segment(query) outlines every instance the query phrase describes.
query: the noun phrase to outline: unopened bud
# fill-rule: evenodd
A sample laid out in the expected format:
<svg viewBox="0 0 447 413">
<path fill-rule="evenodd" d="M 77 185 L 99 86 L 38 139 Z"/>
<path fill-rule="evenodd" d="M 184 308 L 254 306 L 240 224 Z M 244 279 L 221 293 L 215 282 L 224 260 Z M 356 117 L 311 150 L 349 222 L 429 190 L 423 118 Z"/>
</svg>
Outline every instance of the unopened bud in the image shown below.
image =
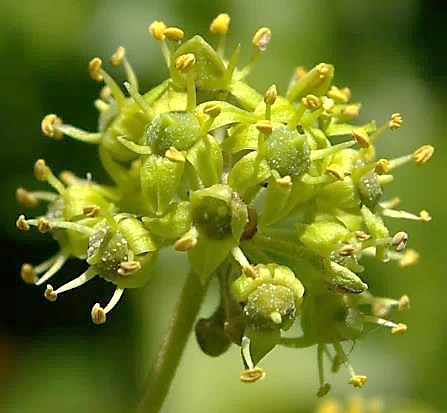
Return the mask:
<svg viewBox="0 0 447 413">
<path fill-rule="evenodd" d="M 276 85 L 273 85 L 268 88 L 264 97 L 264 101 L 266 105 L 273 105 L 277 99 L 278 93 Z"/>
</svg>

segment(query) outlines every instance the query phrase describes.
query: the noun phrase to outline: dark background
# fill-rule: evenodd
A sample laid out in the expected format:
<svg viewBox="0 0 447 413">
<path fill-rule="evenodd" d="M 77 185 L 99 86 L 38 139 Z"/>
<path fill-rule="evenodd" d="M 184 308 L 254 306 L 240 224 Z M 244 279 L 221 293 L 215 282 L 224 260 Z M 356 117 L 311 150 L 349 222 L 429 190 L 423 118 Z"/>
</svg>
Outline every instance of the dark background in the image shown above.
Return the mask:
<svg viewBox="0 0 447 413">
<path fill-rule="evenodd" d="M 410 233 L 410 245 L 423 254 L 419 266 L 401 271 L 394 265 L 368 264 L 367 280 L 374 293 L 397 297 L 406 292 L 412 297 L 412 310 L 404 317 L 410 328 L 405 337 L 391 337 L 386 330 L 376 329 L 357 345 L 351 359 L 359 372 L 369 375 L 369 383 L 361 393 L 366 399 L 381 397 L 389 411 L 447 412 L 444 379 L 447 369 L 445 246 L 446 218 L 446 138 L 447 3 L 443 1 L 401 0 L 242 0 L 167 0 L 163 1 L 27 0 L 16 2 L 0 1 L 0 166 L 1 180 L 0 261 L 3 265 L 0 306 L 0 412 L 130 412 L 143 377 L 157 349 L 184 276 L 184 258 L 165 254 L 146 287 L 127 293 L 104 326 L 94 327 L 89 320 L 90 307 L 99 300 L 104 305 L 114 288 L 98 279 L 52 303 L 43 300 L 43 290 L 24 285 L 17 274 L 23 261 L 38 263 L 54 253 L 57 245 L 48 237 L 34 232 L 19 234 L 13 222 L 21 211 L 14 198 L 15 187 L 42 188 L 32 177 L 32 162 L 43 156 L 56 172 L 68 169 L 82 176 L 91 171 L 95 180 L 105 181 L 94 147 L 68 140 L 57 142 L 45 138 L 40 131 L 40 119 L 47 113 L 57 112 L 69 123 L 95 131 L 96 111 L 92 104 L 100 87 L 87 76 L 86 63 L 95 54 L 107 58 L 119 44 L 125 46 L 145 91 L 167 77 L 157 43 L 147 34 L 147 27 L 154 18 L 184 28 L 188 37 L 198 32 L 206 36 L 210 20 L 222 10 L 232 14 L 229 48 L 241 41 L 244 59 L 249 58 L 251 35 L 261 26 L 269 26 L 274 34 L 269 49 L 250 77 L 250 83 L 264 91 L 273 81 L 283 93 L 296 65 L 311 67 L 322 61 L 336 65 L 336 84 L 351 86 L 354 100 L 363 102 L 362 119 L 383 122 L 393 112 L 400 111 L 406 120 L 403 129 L 380 139 L 379 150 L 383 156 L 398 156 L 428 142 L 436 147 L 436 155 L 430 164 L 421 168 L 409 166 L 399 171 L 389 194 L 401 196 L 403 208 L 413 211 L 428 209 L 434 218 L 428 226 L 417 222 L 391 222 L 392 230 L 404 229 Z M 241 385 L 238 378 L 241 367 L 237 347 L 219 359 L 206 358 L 192 339 L 166 405 L 165 412 L 249 412 L 254 411 L 311 412 L 316 402 L 317 373 L 314 349 L 302 350 L 277 349 L 264 362 L 269 377 L 254 387 Z M 342 400 L 355 393 L 346 383 L 348 376 L 344 370 L 330 378 L 334 388 L 332 395 Z M 72 261 L 55 277 L 57 286 L 83 271 L 80 264 Z M 215 298 L 212 291 L 203 312 L 210 313 Z M 123 73 L 114 71 L 120 81 Z"/>
</svg>

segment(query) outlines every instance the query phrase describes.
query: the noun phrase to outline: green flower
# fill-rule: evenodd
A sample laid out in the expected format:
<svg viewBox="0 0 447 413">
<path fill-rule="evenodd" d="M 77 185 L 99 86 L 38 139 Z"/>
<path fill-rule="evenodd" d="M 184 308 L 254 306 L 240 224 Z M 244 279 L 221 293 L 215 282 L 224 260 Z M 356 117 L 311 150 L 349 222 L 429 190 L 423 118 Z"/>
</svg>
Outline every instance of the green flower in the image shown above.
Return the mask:
<svg viewBox="0 0 447 413">
<path fill-rule="evenodd" d="M 220 282 L 220 302 L 211 317 L 199 320 L 195 329 L 199 345 L 207 355 L 219 356 L 233 343 L 240 345 L 244 369 L 240 380 L 251 383 L 265 377 L 258 364 L 277 344 L 296 348 L 317 346 L 320 382 L 319 396 L 326 394 L 331 386 L 324 380 L 323 357 L 328 356 L 334 370 L 346 365 L 352 385 L 362 388 L 367 378 L 354 372 L 342 344 L 362 337 L 370 324 L 389 327 L 394 335 L 404 333 L 407 327 L 384 318 L 394 307 L 404 311 L 410 306 L 407 295 L 397 300 L 373 296 L 362 277 L 364 257 L 372 256 L 383 262 L 397 261 L 402 268 L 417 262 L 417 252 L 405 249 L 409 235 L 402 231 L 391 235 L 386 223 L 388 217 L 427 221 L 431 219 L 426 211 L 416 214 L 394 209 L 398 200 L 383 200 L 383 187 L 394 181 L 392 170 L 407 163 L 426 164 L 435 149 L 426 144 L 413 153 L 391 160 L 376 156 L 375 142 L 386 132 L 399 129 L 404 119 L 396 112 L 379 128 L 374 121 L 356 125 L 361 104 L 351 101 L 351 90 L 334 86 L 334 66 L 322 62 L 308 71 L 298 67 L 287 90 L 281 95 L 274 84 L 261 94 L 244 81 L 270 42 L 273 33 L 267 28 L 258 29 L 252 39 L 253 53 L 246 66 L 239 67 L 240 46 L 227 57 L 224 46 L 230 20 L 224 13 L 211 22 L 210 31 L 219 37 L 216 50 L 199 35 L 185 41 L 183 30 L 153 21 L 148 30 L 159 43 L 170 77 L 149 91 L 141 92 L 136 76 L 121 46 L 111 57 L 111 66 L 123 66 L 126 74 L 125 92 L 104 68 L 100 57 L 89 61 L 90 77 L 106 84 L 95 103 L 99 112 L 98 131 L 90 133 L 69 125 L 53 113 L 42 120 L 42 131 L 53 140 L 65 136 L 98 145 L 99 159 L 115 184 L 111 188 L 64 173 L 59 181 L 41 159 L 35 166 L 36 178 L 49 183 L 57 193 L 17 189 L 17 199 L 26 207 L 35 207 L 40 200 L 48 202 L 47 214 L 30 220 L 21 215 L 16 224 L 22 231 L 36 225 L 41 232 L 50 232 L 59 245 L 59 254 L 39 265 L 23 264 L 21 275 L 26 282 L 40 286 L 52 277 L 70 256 L 86 261 L 90 268 L 78 278 L 54 290 L 48 283 L 45 296 L 53 302 L 59 294 L 80 285 L 97 275 L 116 285 L 115 293 L 107 306 L 93 305 L 92 321 L 102 324 L 126 288 L 138 287 L 149 278 L 151 266 L 162 248 L 170 248 L 177 253 L 187 252 L 190 270 L 205 287 L 214 275 Z M 302 336 L 293 338 L 283 335 L 296 321 L 301 324 Z"/>
</svg>

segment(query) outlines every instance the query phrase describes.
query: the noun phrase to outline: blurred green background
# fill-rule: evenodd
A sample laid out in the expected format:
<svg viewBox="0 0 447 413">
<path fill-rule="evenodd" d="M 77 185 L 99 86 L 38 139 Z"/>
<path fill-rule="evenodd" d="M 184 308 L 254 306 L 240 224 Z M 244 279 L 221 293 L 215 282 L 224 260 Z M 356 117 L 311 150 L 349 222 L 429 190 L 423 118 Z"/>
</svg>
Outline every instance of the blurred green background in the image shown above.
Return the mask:
<svg viewBox="0 0 447 413">
<path fill-rule="evenodd" d="M 379 153 L 390 157 L 409 152 L 426 142 L 435 145 L 437 152 L 432 162 L 421 168 L 410 166 L 400 170 L 388 193 L 401 196 L 403 208 L 416 212 L 427 208 L 433 216 L 433 223 L 390 222 L 393 231 L 404 229 L 410 233 L 410 246 L 419 250 L 422 256 L 419 266 L 402 270 L 393 265 L 368 264 L 367 278 L 371 290 L 380 295 L 397 297 L 406 292 L 412 298 L 412 310 L 404 316 L 411 329 L 405 337 L 391 337 L 387 331 L 378 328 L 357 344 L 351 358 L 358 372 L 369 376 L 368 386 L 360 392 L 367 398 L 381 397 L 392 412 L 447 412 L 444 378 L 447 373 L 447 311 L 444 303 L 447 280 L 443 263 L 446 226 L 446 126 L 447 2 L 440 0 L 148 0 L 24 0 L 20 2 L 0 1 L 0 78 L 2 82 L 0 105 L 1 230 L 2 294 L 0 302 L 0 413 L 63 412 L 127 413 L 132 410 L 144 376 L 158 348 L 186 271 L 183 257 L 171 256 L 167 267 L 161 259 L 148 286 L 127 293 L 104 327 L 94 327 L 89 319 L 90 308 L 97 300 L 105 304 L 114 287 L 96 279 L 54 303 L 44 301 L 41 290 L 21 284 L 18 273 L 22 261 L 40 262 L 56 250 L 55 241 L 33 232 L 24 235 L 16 232 L 14 222 L 20 211 L 14 200 L 15 187 L 40 188 L 31 175 L 33 162 L 43 156 L 56 172 L 69 169 L 83 176 L 90 171 L 95 180 L 106 180 L 97 159 L 95 148 L 67 139 L 59 143 L 42 137 L 39 122 L 45 114 L 55 112 L 71 123 L 94 131 L 96 118 L 93 102 L 100 87 L 87 76 L 86 63 L 95 54 L 107 58 L 119 44 L 125 46 L 145 91 L 167 77 L 157 43 L 147 34 L 147 25 L 156 18 L 184 28 L 187 37 L 199 32 L 206 35 L 211 18 L 224 10 L 232 16 L 229 47 L 241 42 L 244 47 L 243 58 L 249 57 L 251 35 L 261 26 L 269 26 L 274 34 L 269 49 L 250 78 L 250 83 L 264 91 L 274 81 L 283 93 L 296 65 L 311 67 L 322 61 L 336 65 L 336 84 L 351 86 L 354 100 L 363 102 L 363 119 L 375 119 L 381 124 L 395 110 L 404 114 L 405 124 L 399 132 L 387 135 L 380 141 Z M 317 378 L 315 349 L 303 350 L 276 349 L 263 363 L 268 375 L 264 381 L 252 387 L 238 383 L 241 366 L 237 347 L 216 360 L 201 354 L 192 337 L 165 406 L 164 412 L 312 412 L 316 403 Z M 334 389 L 331 395 L 343 400 L 356 392 L 346 384 L 349 375 L 344 371 L 329 377 Z M 79 263 L 73 261 L 58 276 L 57 286 L 82 270 Z M 202 314 L 210 314 L 215 303 L 216 292 L 211 290 Z"/>
</svg>

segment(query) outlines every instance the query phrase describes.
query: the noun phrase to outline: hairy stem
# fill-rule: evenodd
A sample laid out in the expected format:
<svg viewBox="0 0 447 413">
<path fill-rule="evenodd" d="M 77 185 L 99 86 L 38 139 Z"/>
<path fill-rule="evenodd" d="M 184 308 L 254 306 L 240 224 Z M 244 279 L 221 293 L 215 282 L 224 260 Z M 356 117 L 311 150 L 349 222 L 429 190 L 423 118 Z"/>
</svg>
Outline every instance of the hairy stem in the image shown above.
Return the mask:
<svg viewBox="0 0 447 413">
<path fill-rule="evenodd" d="M 206 285 L 201 284 L 200 278 L 194 272 L 190 271 L 188 275 L 172 318 L 161 347 L 151 370 L 144 384 L 144 393 L 137 410 L 140 413 L 154 413 L 159 412 L 167 395 L 186 344 L 202 302 L 206 289 Z"/>
</svg>

